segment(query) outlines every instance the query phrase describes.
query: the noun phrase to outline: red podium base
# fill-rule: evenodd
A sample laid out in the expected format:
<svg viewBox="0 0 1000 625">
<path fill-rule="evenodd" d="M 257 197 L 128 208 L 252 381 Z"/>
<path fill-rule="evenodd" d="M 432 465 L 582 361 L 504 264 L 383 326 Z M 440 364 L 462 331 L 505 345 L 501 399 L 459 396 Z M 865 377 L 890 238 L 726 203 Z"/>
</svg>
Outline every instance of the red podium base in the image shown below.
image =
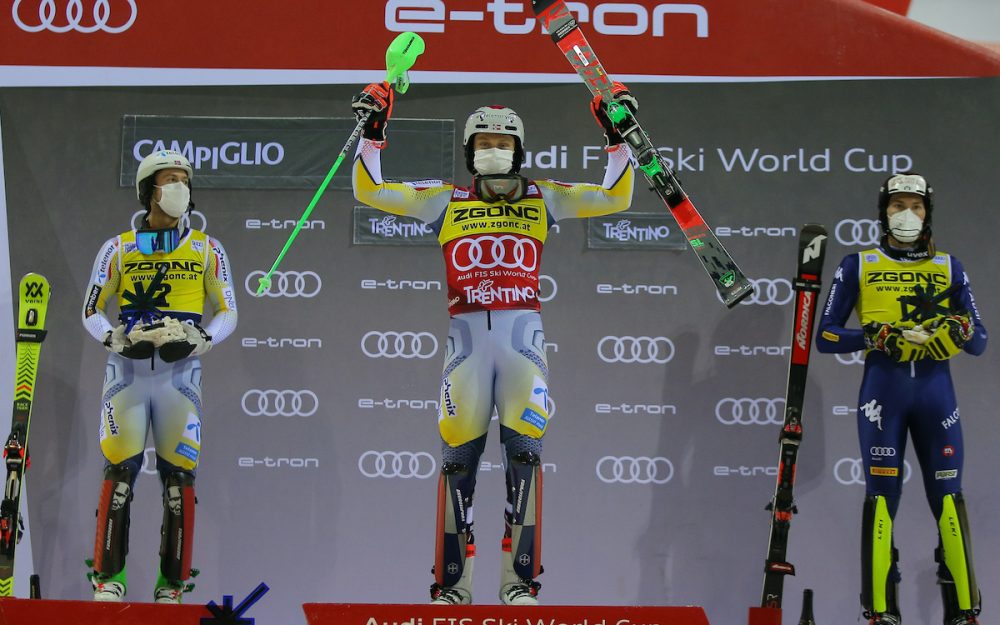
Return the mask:
<svg viewBox="0 0 1000 625">
<path fill-rule="evenodd" d="M 382 604 L 307 604 L 303 606 L 309 625 L 441 625 L 522 625 L 529 623 L 580 625 L 710 625 L 702 607 L 571 606 L 449 606 Z"/>
<path fill-rule="evenodd" d="M 748 625 L 782 625 L 781 619 L 782 615 L 782 610 L 778 608 L 750 607 Z"/>
<path fill-rule="evenodd" d="M 83 601 L 70 601 L 6 598 L 0 598 L 0 625 L 200 625 L 201 618 L 213 616 L 204 605 L 164 605 L 148 603 L 102 603 Z"/>
</svg>

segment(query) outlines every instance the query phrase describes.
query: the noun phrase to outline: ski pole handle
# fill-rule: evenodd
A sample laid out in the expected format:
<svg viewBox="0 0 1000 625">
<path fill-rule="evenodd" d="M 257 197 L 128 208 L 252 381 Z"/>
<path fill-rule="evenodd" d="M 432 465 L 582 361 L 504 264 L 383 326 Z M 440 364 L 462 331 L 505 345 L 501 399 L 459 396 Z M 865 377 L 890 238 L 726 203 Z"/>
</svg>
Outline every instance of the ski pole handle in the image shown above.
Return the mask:
<svg viewBox="0 0 1000 625">
<path fill-rule="evenodd" d="M 359 117 L 358 122 L 328 173 L 300 218 L 268 272 L 258 280 L 259 284 L 255 296 L 260 297 L 271 288 L 271 278 L 298 235 L 299 232 L 328 186 L 343 160 L 362 132 L 365 125 L 371 115 L 371 111 L 366 111 Z M 420 36 L 412 32 L 404 32 L 397 36 L 386 50 L 386 82 L 394 84 L 397 92 L 405 93 L 409 86 L 408 70 L 412 67 L 418 56 L 425 51 L 425 44 Z"/>
</svg>

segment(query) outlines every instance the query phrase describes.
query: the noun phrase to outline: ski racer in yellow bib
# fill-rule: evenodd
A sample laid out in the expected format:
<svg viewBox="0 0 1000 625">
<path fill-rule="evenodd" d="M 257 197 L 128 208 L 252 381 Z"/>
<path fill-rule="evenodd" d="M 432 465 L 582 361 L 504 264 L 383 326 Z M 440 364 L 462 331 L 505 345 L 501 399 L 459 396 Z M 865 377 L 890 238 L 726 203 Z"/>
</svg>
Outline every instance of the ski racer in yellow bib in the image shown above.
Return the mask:
<svg viewBox="0 0 1000 625">
<path fill-rule="evenodd" d="M 139 200 L 147 210 L 139 229 L 126 231 L 108 240 L 98 253 L 83 305 L 83 323 L 89 333 L 110 351 L 106 364 L 101 414 L 100 443 L 106 461 L 98 509 L 92 580 L 95 601 L 123 601 L 127 585 L 125 562 L 128 549 L 129 510 L 136 478 L 141 469 L 148 430 L 152 427 L 157 467 L 162 485 L 164 515 L 162 524 L 159 573 L 153 599 L 159 603 L 180 603 L 183 592 L 190 590 L 195 494 L 195 470 L 199 462 L 202 409 L 200 356 L 235 330 L 237 314 L 231 270 L 224 248 L 217 240 L 187 226 L 181 218 L 191 209 L 190 195 L 191 165 L 181 153 L 164 149 L 147 156 L 138 166 L 136 189 Z M 109 320 L 108 305 L 116 297 L 120 310 L 118 325 Z M 201 326 L 206 300 L 214 315 L 204 330 Z"/>
<path fill-rule="evenodd" d="M 926 498 L 938 525 L 939 543 L 934 553 L 938 566 L 937 581 L 942 597 L 945 625 L 977 625 L 981 601 L 975 573 L 968 517 L 962 487 L 964 448 L 959 408 L 949 361 L 962 353 L 977 356 L 985 351 L 988 340 L 965 269 L 956 257 L 936 249 L 932 235 L 933 189 L 919 173 L 908 172 L 890 175 L 880 187 L 878 206 L 882 236 L 878 247 L 845 256 L 836 271 L 819 324 L 816 342 L 819 352 L 843 354 L 865 349 L 864 371 L 858 398 L 857 423 L 866 493 L 863 505 L 861 553 L 861 603 L 869 625 L 899 625 L 901 618 L 898 598 L 899 560 L 893 537 L 893 526 L 901 499 L 905 471 L 904 460 L 908 436 L 920 465 Z M 861 328 L 846 328 L 852 313 L 857 316 Z"/>
<path fill-rule="evenodd" d="M 504 604 L 536 605 L 541 548 L 542 439 L 549 425 L 548 374 L 538 292 L 541 257 L 549 228 L 558 220 L 604 215 L 628 209 L 634 185 L 629 150 L 606 116 L 599 98 L 591 108 L 606 134 L 608 162 L 603 184 L 569 184 L 548 180 L 530 180 L 518 174 L 525 157 L 522 119 L 510 108 L 489 105 L 475 110 L 465 124 L 463 140 L 465 163 L 473 178 L 470 188 L 444 182 L 388 183 L 382 179 L 380 153 L 385 146 L 385 127 L 392 108 L 393 91 L 384 83 L 371 84 L 353 100 L 354 111 L 371 111 L 352 171 L 356 199 L 377 209 L 423 220 L 437 233 L 444 257 L 451 319 L 442 378 L 438 424 L 442 442 L 442 462 L 438 493 L 436 542 L 432 604 L 471 604 L 474 549 L 472 502 L 476 476 L 494 406 L 498 414 L 506 468 L 507 500 L 501 555 L 500 598 Z M 625 87 L 616 82 L 615 99 L 634 109 L 638 104 Z"/>
</svg>

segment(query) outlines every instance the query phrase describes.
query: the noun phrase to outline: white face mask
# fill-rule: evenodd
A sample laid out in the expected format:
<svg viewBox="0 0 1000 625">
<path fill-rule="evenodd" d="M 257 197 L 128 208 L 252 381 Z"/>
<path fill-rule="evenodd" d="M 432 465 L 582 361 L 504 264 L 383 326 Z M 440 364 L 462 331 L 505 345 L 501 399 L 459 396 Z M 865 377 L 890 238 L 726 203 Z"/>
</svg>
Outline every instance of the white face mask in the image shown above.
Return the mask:
<svg viewBox="0 0 1000 625">
<path fill-rule="evenodd" d="M 190 200 L 190 189 L 185 183 L 179 182 L 175 182 L 166 185 L 155 187 L 160 189 L 160 198 L 157 203 L 164 212 L 171 217 L 176 218 L 180 218 L 188 208 Z"/>
<path fill-rule="evenodd" d="M 475 150 L 473 164 L 476 171 L 481 175 L 485 175 L 506 174 L 511 172 L 513 163 L 514 155 L 514 151 L 497 148 Z"/>
<path fill-rule="evenodd" d="M 910 209 L 906 209 L 889 217 L 888 221 L 890 233 L 896 240 L 902 243 L 912 243 L 918 239 L 923 228 L 923 220 L 919 217 Z"/>
</svg>

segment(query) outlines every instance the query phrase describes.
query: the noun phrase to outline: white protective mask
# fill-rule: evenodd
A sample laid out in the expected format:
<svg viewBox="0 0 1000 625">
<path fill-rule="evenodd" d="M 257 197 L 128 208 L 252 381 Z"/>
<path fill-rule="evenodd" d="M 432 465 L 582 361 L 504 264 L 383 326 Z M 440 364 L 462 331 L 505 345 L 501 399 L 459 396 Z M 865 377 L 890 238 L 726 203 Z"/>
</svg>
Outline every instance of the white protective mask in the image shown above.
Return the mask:
<svg viewBox="0 0 1000 625">
<path fill-rule="evenodd" d="M 179 182 L 176 182 L 156 187 L 160 189 L 160 198 L 157 203 L 162 210 L 168 215 L 174 218 L 180 218 L 188 208 L 190 200 L 190 189 L 185 183 Z"/>
<path fill-rule="evenodd" d="M 506 174 L 511 172 L 513 164 L 514 154 L 513 150 L 508 150 L 497 148 L 475 150 L 473 164 L 475 170 L 481 175 L 485 175 Z"/>
<path fill-rule="evenodd" d="M 898 241 L 902 243 L 912 243 L 918 239 L 923 229 L 923 220 L 919 217 L 910 209 L 907 209 L 894 214 L 888 218 L 890 234 Z"/>
</svg>

